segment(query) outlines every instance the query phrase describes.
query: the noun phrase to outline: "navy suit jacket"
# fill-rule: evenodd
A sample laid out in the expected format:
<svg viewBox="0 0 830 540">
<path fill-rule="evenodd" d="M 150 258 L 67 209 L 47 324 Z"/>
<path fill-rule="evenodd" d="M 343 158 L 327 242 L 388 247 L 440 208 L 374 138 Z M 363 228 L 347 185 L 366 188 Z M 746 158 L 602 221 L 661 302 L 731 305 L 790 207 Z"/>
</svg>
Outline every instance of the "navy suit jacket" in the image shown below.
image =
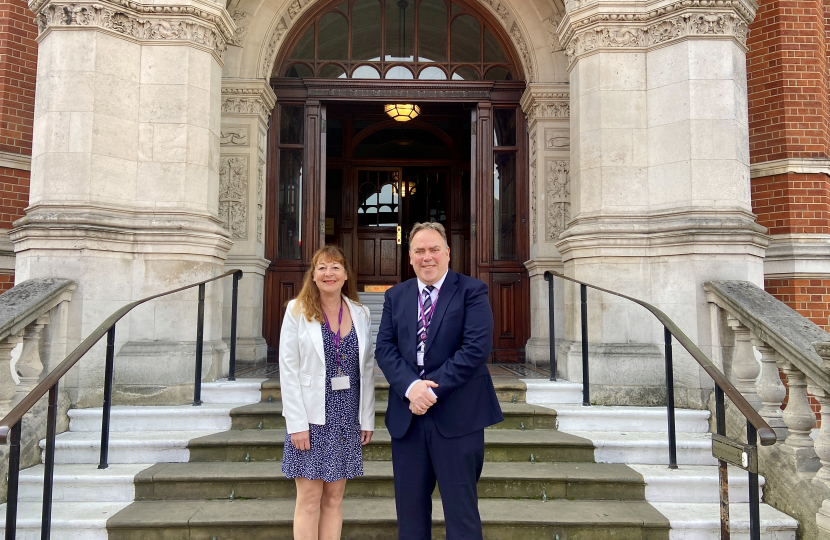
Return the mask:
<svg viewBox="0 0 830 540">
<path fill-rule="evenodd" d="M 438 399 L 430 410 L 437 428 L 442 436 L 449 438 L 462 436 L 500 422 L 503 418 L 487 365 L 493 342 L 493 316 L 488 297 L 488 287 L 482 281 L 448 270 L 428 330 L 424 360 L 425 378 L 439 384 L 433 389 Z M 376 343 L 376 360 L 390 385 L 389 402 L 385 421 L 390 434 L 396 438 L 402 438 L 408 430 L 413 414 L 404 395 L 411 383 L 419 378 L 416 356 L 419 293 L 417 279 L 413 278 L 388 290 L 385 295 L 383 313 Z"/>
</svg>

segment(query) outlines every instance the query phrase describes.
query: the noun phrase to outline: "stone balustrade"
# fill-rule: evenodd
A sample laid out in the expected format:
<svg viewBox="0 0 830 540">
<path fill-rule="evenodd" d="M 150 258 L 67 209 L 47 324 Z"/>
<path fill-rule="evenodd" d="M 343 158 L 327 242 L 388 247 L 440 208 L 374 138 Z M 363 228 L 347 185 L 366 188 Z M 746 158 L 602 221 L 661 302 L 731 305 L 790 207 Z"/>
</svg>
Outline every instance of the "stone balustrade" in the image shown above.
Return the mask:
<svg viewBox="0 0 830 540">
<path fill-rule="evenodd" d="M 812 475 L 812 481 L 830 489 L 830 422 L 823 422 L 817 438 L 813 440 L 812 433 L 817 426 L 817 419 L 809 400 L 810 395 L 814 396 L 821 406 L 821 413 L 830 420 L 830 334 L 779 301 L 752 283 L 736 281 L 717 281 L 704 284 L 708 301 L 725 311 L 727 324 L 734 334 L 735 345 L 729 376 L 735 380 L 736 386 L 776 433 L 778 440 L 777 444 L 799 474 Z M 780 373 L 786 375 L 787 387 L 783 384 Z M 755 353 L 756 349 L 760 355 L 760 362 Z M 786 407 L 781 407 L 786 397 Z"/>
<path fill-rule="evenodd" d="M 26 280 L 0 296 L 0 416 L 5 415 L 37 385 L 42 375 L 63 359 L 67 352 L 64 332 L 60 328 L 48 333 L 49 326 L 62 327 L 66 325 L 67 306 L 78 283 L 69 279 L 47 278 Z M 20 353 L 15 361 L 12 353 L 21 344 Z"/>
</svg>

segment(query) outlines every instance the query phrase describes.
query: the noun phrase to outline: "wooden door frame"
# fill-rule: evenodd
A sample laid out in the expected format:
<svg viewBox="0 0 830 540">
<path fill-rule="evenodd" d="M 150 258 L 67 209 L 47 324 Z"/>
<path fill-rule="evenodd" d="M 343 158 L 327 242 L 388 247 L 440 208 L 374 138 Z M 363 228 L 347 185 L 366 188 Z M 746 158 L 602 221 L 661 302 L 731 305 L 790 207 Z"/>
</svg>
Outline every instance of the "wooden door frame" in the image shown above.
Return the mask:
<svg viewBox="0 0 830 540">
<path fill-rule="evenodd" d="M 491 274 L 511 270 L 529 258 L 529 230 L 526 217 L 529 206 L 529 189 L 527 179 L 527 134 L 523 128 L 516 134 L 522 140 L 517 158 L 517 181 L 520 188 L 517 193 L 517 244 L 518 260 L 509 264 L 493 260 L 492 212 L 479 212 L 492 205 L 485 199 L 492 196 L 493 177 L 492 148 L 493 128 L 491 114 L 494 106 L 516 106 L 521 128 L 526 125 L 519 104 L 526 85 L 524 81 L 460 81 L 321 79 L 294 79 L 272 78 L 271 85 L 277 96 L 277 107 L 272 115 L 267 176 L 268 207 L 266 213 L 266 258 L 271 260 L 266 276 L 264 293 L 263 334 L 269 345 L 269 353 L 278 346 L 279 334 L 285 303 L 299 292 L 302 276 L 312 255 L 325 241 L 324 221 L 320 217 L 325 210 L 325 160 L 321 151 L 321 138 L 325 132 L 322 111 L 326 102 L 359 102 L 380 104 L 403 100 L 425 103 L 433 102 L 467 104 L 472 107 L 475 130 L 471 147 L 470 165 L 471 229 L 471 274 L 490 284 Z M 276 231 L 278 206 L 277 192 L 279 164 L 276 141 L 279 127 L 278 109 L 281 103 L 305 103 L 304 157 L 303 200 L 311 203 L 303 207 L 302 259 L 298 261 L 277 261 Z M 529 338 L 529 280 L 526 269 L 521 268 L 523 303 L 521 327 L 526 328 Z M 522 352 L 509 358 L 513 361 L 525 358 Z M 350 167 L 343 175 L 353 173 Z M 491 286 L 491 304 L 494 293 Z"/>
</svg>

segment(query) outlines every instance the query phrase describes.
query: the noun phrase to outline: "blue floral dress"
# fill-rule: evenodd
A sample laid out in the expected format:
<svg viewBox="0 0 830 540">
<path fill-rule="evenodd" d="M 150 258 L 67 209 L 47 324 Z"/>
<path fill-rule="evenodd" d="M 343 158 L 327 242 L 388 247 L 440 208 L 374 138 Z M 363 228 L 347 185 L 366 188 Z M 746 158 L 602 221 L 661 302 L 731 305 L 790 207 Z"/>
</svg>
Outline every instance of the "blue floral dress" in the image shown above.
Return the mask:
<svg viewBox="0 0 830 540">
<path fill-rule="evenodd" d="M 312 480 L 322 479 L 327 482 L 334 482 L 344 478 L 349 479 L 363 475 L 363 470 L 359 414 L 360 392 L 359 349 L 358 339 L 353 324 L 351 332 L 340 340 L 341 370 L 349 376 L 350 388 L 345 390 L 332 391 L 330 379 L 337 376 L 337 363 L 334 344 L 334 335 L 324 323 L 322 331 L 326 364 L 325 425 L 310 424 L 310 450 L 302 451 L 296 449 L 291 442 L 290 434 L 286 434 L 282 468 L 282 472 L 289 478 L 303 477 Z"/>
</svg>

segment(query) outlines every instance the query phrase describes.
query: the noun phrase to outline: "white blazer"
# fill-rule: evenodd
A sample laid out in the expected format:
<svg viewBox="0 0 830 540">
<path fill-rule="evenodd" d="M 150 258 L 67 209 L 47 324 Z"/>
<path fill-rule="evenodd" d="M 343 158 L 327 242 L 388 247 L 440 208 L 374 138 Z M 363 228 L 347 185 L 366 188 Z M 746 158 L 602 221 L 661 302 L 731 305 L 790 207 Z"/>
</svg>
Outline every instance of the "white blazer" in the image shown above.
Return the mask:
<svg viewBox="0 0 830 540">
<path fill-rule="evenodd" d="M 309 430 L 309 424 L 325 425 L 325 396 L 326 368 L 321 323 L 316 321 L 308 321 L 301 312 L 293 314 L 295 299 L 288 303 L 281 330 L 279 350 L 280 381 L 283 411 L 288 433 L 295 433 Z M 360 406 L 359 415 L 361 430 L 374 431 L 375 404 L 374 387 L 374 345 L 372 341 L 369 309 L 342 296 L 349 309 L 359 344 L 360 392 Z"/>
</svg>

